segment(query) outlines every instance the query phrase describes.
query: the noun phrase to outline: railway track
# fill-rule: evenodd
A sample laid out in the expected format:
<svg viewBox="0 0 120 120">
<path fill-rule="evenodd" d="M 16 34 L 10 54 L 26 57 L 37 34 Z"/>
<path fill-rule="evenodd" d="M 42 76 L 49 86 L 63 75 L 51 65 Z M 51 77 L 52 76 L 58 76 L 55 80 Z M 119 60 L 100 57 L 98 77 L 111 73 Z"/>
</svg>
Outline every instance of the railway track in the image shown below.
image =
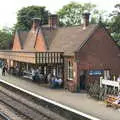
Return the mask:
<svg viewBox="0 0 120 120">
<path fill-rule="evenodd" d="M 7 115 L 2 112 L 0 112 L 0 120 L 11 120 Z"/>
<path fill-rule="evenodd" d="M 31 120 L 100 120 L 100 119 L 90 116 L 84 113 L 78 111 L 74 109 L 68 107 L 56 102 L 41 96 L 35 95 L 37 94 L 31 93 L 31 92 L 15 86 L 2 80 L 0 80 L 0 86 L 2 87 L 1 91 L 2 90 L 0 94 L 0 101 L 3 102 L 9 106 L 14 108 L 17 111 L 25 116 Z M 1 99 L 3 97 L 4 99 L 5 100 Z M 6 93 L 1 93 L 4 92 Z M 27 120 L 26 118 L 25 120 Z"/>
<path fill-rule="evenodd" d="M 23 116 L 28 120 L 65 120 L 64 118 L 60 117 L 59 117 L 53 113 L 51 113 L 47 114 L 45 111 L 45 109 L 43 111 L 43 107 L 42 109 L 34 108 L 37 106 L 31 105 L 30 106 L 29 101 L 25 101 L 25 104 L 24 101 L 25 99 L 23 98 L 18 98 L 21 96 L 17 97 L 19 96 L 16 97 L 12 95 L 13 96 L 9 95 L 8 95 L 2 91 L 0 91 L 0 102 L 3 103 L 4 103 L 4 105 L 8 106 L 12 109 L 15 109 L 13 110 L 18 112 L 17 113 L 21 114 Z M 49 111 L 47 111 L 46 109 L 47 112 L 51 112 Z M 51 114 L 52 116 L 49 115 Z M 5 120 L 7 120 L 6 118 Z M 8 120 L 10 120 L 9 118 Z M 21 100 L 22 99 L 22 102 Z"/>
</svg>

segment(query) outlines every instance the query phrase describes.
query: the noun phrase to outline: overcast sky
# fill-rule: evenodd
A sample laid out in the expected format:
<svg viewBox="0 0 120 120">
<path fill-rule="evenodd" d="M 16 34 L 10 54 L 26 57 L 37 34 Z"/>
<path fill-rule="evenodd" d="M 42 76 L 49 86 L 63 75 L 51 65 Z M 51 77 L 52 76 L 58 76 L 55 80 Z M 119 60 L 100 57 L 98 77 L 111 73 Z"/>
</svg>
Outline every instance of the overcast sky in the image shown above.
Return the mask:
<svg viewBox="0 0 120 120">
<path fill-rule="evenodd" d="M 14 26 L 12 25 L 16 23 L 16 17 L 17 11 L 23 7 L 29 6 L 32 5 L 46 6 L 46 9 L 53 13 L 54 13 L 60 9 L 64 5 L 70 3 L 70 1 L 78 2 L 81 3 L 90 2 L 97 5 L 97 8 L 101 10 L 105 10 L 109 12 L 111 12 L 113 9 L 115 4 L 120 3 L 120 0 L 1 0 L 0 5 L 0 26 L 7 26 L 9 27 Z"/>
</svg>

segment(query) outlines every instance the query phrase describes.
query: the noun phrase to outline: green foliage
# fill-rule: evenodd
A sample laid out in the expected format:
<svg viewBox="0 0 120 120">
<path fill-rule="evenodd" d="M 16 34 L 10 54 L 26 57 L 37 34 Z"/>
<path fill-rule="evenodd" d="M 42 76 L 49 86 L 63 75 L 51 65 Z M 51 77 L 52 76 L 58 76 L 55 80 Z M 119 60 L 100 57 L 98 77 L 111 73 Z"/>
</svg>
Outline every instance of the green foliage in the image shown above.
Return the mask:
<svg viewBox="0 0 120 120">
<path fill-rule="evenodd" d="M 12 34 L 9 30 L 5 29 L 1 30 L 0 31 L 0 49 L 10 49 L 12 42 Z"/>
<path fill-rule="evenodd" d="M 110 15 L 112 17 L 110 22 L 109 25 L 109 26 L 111 30 L 112 35 L 115 40 L 120 47 L 120 4 L 116 4 L 115 6 L 115 10 L 113 11 L 112 12 Z"/>
<path fill-rule="evenodd" d="M 28 6 L 30 7 L 25 7 L 18 11 L 17 16 L 17 24 L 15 25 L 15 29 L 28 30 L 31 28 L 32 22 L 32 18 L 36 17 L 41 19 L 42 20 L 42 24 L 46 24 L 48 21 L 48 14 L 49 14 L 47 10 L 46 11 L 45 7 L 37 6 Z"/>
<path fill-rule="evenodd" d="M 120 15 L 116 16 L 114 16 L 113 15 L 112 20 L 110 25 L 112 32 L 120 33 Z"/>
<path fill-rule="evenodd" d="M 64 6 L 62 6 L 64 7 L 57 12 L 57 13 L 59 17 L 60 21 L 60 25 L 70 26 L 75 25 L 80 25 L 82 20 L 82 15 L 85 11 L 89 11 L 90 12 L 92 16 L 91 19 L 91 23 L 97 23 L 99 19 L 99 17 L 101 13 L 101 11 L 99 11 L 96 9 L 96 5 L 88 3 L 82 4 L 77 3 L 75 2 L 71 2 L 71 3 Z"/>
<path fill-rule="evenodd" d="M 80 16 L 82 13 L 83 9 L 81 4 L 73 3 L 73 2 L 69 4 L 64 6 L 62 9 L 61 8 L 57 14 L 59 15 L 60 24 L 63 25 L 67 25 L 67 26 L 80 24 L 81 22 Z"/>
</svg>

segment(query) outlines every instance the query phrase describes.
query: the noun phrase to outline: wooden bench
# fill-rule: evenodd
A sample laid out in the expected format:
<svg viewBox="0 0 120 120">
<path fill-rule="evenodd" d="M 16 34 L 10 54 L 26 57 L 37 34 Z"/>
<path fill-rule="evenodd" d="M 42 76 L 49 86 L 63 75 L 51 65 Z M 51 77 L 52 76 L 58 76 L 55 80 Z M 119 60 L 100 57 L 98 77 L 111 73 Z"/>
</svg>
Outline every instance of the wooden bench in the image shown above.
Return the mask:
<svg viewBox="0 0 120 120">
<path fill-rule="evenodd" d="M 32 76 L 29 76 L 23 75 L 23 78 L 31 79 L 32 81 Z"/>
<path fill-rule="evenodd" d="M 23 78 L 25 78 L 33 80 L 32 77 L 32 73 L 24 71 L 23 74 Z"/>
</svg>

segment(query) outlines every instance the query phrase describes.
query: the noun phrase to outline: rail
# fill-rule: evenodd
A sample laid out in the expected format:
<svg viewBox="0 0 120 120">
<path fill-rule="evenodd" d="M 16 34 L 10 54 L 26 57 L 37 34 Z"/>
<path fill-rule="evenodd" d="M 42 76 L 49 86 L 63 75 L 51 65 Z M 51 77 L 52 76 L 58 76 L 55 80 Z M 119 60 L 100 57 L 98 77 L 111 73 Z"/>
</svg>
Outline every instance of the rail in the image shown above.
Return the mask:
<svg viewBox="0 0 120 120">
<path fill-rule="evenodd" d="M 21 92 L 27 95 L 27 96 L 31 96 L 35 98 L 33 99 L 37 98 L 35 99 L 39 101 L 39 103 L 46 105 L 47 103 L 47 107 L 52 110 L 53 108 L 53 111 L 56 110 L 56 107 L 58 111 L 59 109 L 59 115 L 61 112 L 64 118 L 64 115 L 68 115 L 66 117 L 70 120 L 74 120 L 72 119 L 79 120 L 100 120 L 100 119 L 84 113 L 77 110 L 73 108 L 71 108 L 67 106 L 64 105 L 52 100 L 36 94 L 26 90 L 22 88 L 16 86 L 5 81 L 0 79 L 1 86 L 2 85 L 7 86 L 7 88 L 11 87 L 11 88 L 16 90 L 17 91 Z"/>
<path fill-rule="evenodd" d="M 1 112 L 0 113 L 0 117 L 5 120 L 11 120 L 8 116 Z"/>
</svg>

